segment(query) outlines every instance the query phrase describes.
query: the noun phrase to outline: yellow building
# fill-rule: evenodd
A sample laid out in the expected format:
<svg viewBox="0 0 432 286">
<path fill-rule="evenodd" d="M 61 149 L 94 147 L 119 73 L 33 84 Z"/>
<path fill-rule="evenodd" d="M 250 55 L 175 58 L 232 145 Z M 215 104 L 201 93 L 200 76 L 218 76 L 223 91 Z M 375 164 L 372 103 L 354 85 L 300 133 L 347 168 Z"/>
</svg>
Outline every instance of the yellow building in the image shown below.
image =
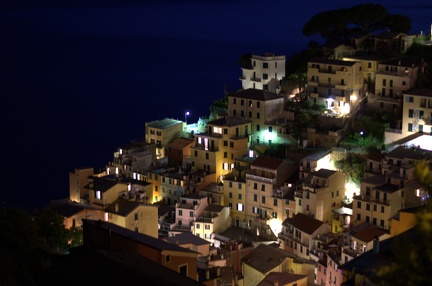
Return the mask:
<svg viewBox="0 0 432 286">
<path fill-rule="evenodd" d="M 193 229 L 192 233 L 213 243 L 213 238 L 214 234 L 218 234 L 228 229 L 231 223 L 230 214 L 230 208 L 219 205 L 208 205 L 201 214 L 197 217 L 195 217 L 195 221 L 193 223 Z"/>
<path fill-rule="evenodd" d="M 319 104 L 325 104 L 326 107 L 337 114 L 345 114 L 350 113 L 353 108 L 364 95 L 363 76 L 362 66 L 359 62 L 353 61 L 334 60 L 323 58 L 313 58 L 308 62 L 307 79 L 307 93 L 313 102 Z"/>
<path fill-rule="evenodd" d="M 402 125 L 402 134 L 406 136 L 418 132 L 423 132 L 428 134 L 432 133 L 432 89 L 422 88 L 415 88 L 407 90 L 403 94 L 403 102 Z"/>
<path fill-rule="evenodd" d="M 230 207 L 231 213 L 232 224 L 236 226 L 245 228 L 247 226 L 246 219 L 246 179 L 244 175 L 242 176 L 236 172 L 233 173 L 225 176 L 223 183 L 223 189 L 225 205 Z"/>
<path fill-rule="evenodd" d="M 227 116 L 222 118 L 211 121 L 207 123 L 206 132 L 195 135 L 195 146 L 191 147 L 191 162 L 193 170 L 203 170 L 207 173 L 215 173 L 218 181 L 224 175 L 230 173 L 234 166 L 235 158 L 248 154 L 251 125 L 250 121 L 238 116 Z"/>
<path fill-rule="evenodd" d="M 129 183 L 120 181 L 118 175 L 110 175 L 99 178 L 95 178 L 89 182 L 89 184 L 84 187 L 88 188 L 89 194 L 89 201 L 90 205 L 99 207 L 104 208 L 112 203 L 119 198 L 122 193 L 128 193 L 130 187 Z"/>
<path fill-rule="evenodd" d="M 254 233 L 258 233 L 264 231 L 277 229 L 278 231 L 281 227 L 281 223 L 286 216 L 286 201 L 277 193 L 283 189 L 279 188 L 298 170 L 297 165 L 289 161 L 265 156 L 259 156 L 251 164 L 251 169 L 246 175 L 246 221 Z"/>
<path fill-rule="evenodd" d="M 84 187 L 90 182 L 90 178 L 94 173 L 94 168 L 75 168 L 74 172 L 69 172 L 69 193 L 70 191 L 69 199 L 74 202 L 88 202 L 88 188 Z"/>
<path fill-rule="evenodd" d="M 414 207 L 400 210 L 397 215 L 393 216 L 390 223 L 391 224 L 390 233 L 392 237 L 400 234 L 413 227 L 417 224 L 417 218 L 416 216 L 417 212 L 421 210 L 424 206 L 420 206 L 418 207 Z"/>
<path fill-rule="evenodd" d="M 333 217 L 333 209 L 338 208 L 342 206 L 342 201 L 345 196 L 345 189 L 346 177 L 345 173 L 322 168 L 316 171 L 311 173 L 309 177 L 302 182 L 298 187 L 296 193 L 296 213 L 302 213 L 310 215 L 315 218 L 331 225 Z"/>
<path fill-rule="evenodd" d="M 242 273 L 244 277 L 243 285 L 253 286 L 257 285 L 273 272 L 303 275 L 307 276 L 308 285 L 313 285 L 315 262 L 297 257 L 285 250 L 264 244 L 261 243 L 245 256 L 241 259 L 242 265 Z"/>
<path fill-rule="evenodd" d="M 265 141 L 264 134 L 266 130 L 270 133 L 267 124 L 280 118 L 284 110 L 284 96 L 280 96 L 274 93 L 257 89 L 245 89 L 228 96 L 228 103 L 229 115 L 234 116 L 241 116 L 251 121 L 251 129 L 249 129 L 249 133 L 255 136 L 251 139 L 255 142 L 259 143 Z"/>
<path fill-rule="evenodd" d="M 175 138 L 180 136 L 183 130 L 183 122 L 175 119 L 166 118 L 164 119 L 145 123 L 145 139 L 147 143 L 151 143 L 156 144 L 156 158 L 158 160 L 167 156 L 167 146 L 170 141 Z"/>
<path fill-rule="evenodd" d="M 134 201 L 131 201 L 127 199 L 119 198 L 104 209 L 105 213 L 105 221 L 109 222 L 133 231 L 151 236 L 158 239 L 158 208 L 155 206 Z"/>
</svg>

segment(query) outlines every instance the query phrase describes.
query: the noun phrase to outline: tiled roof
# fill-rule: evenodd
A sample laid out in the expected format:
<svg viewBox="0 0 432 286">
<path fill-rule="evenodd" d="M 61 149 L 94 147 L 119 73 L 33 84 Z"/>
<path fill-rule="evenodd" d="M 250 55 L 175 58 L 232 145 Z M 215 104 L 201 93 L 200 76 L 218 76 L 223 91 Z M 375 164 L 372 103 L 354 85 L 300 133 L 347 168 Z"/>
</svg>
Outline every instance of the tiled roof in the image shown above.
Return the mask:
<svg viewBox="0 0 432 286">
<path fill-rule="evenodd" d="M 146 126 L 147 127 L 155 128 L 164 130 L 165 129 L 171 128 L 173 126 L 180 124 L 183 122 L 178 120 L 167 118 L 164 119 L 147 123 Z"/>
<path fill-rule="evenodd" d="M 210 244 L 210 242 L 195 235 L 190 232 L 183 232 L 183 233 L 175 235 L 175 236 L 164 238 L 167 241 L 171 243 L 181 245 L 186 244 L 203 245 Z"/>
<path fill-rule="evenodd" d="M 94 181 L 86 185 L 84 188 L 90 189 L 90 185 L 93 184 L 92 190 L 93 189 L 96 191 L 101 191 L 102 193 L 107 191 L 113 187 L 117 184 L 118 184 L 118 181 L 114 179 L 102 177 L 103 178 L 95 178 Z"/>
<path fill-rule="evenodd" d="M 379 191 L 381 191 L 387 193 L 393 193 L 402 188 L 397 185 L 396 185 L 389 183 L 387 183 L 376 187 L 375 189 Z"/>
<path fill-rule="evenodd" d="M 284 262 L 286 258 L 291 257 L 289 258 L 294 258 L 295 256 L 287 251 L 264 244 L 261 243 L 249 253 L 243 257 L 242 262 L 248 265 L 258 271 L 262 273 L 266 273 Z"/>
<path fill-rule="evenodd" d="M 228 127 L 240 125 L 251 122 L 250 120 L 246 120 L 244 117 L 238 116 L 225 116 L 209 122 L 208 121 L 207 125 L 226 126 L 228 126 Z"/>
<path fill-rule="evenodd" d="M 145 205 L 143 203 L 132 201 L 130 201 L 126 199 L 119 198 L 112 203 L 108 206 L 106 207 L 105 211 L 111 213 L 116 214 L 122 216 L 126 216 L 129 214 L 141 205 Z M 116 213 L 116 206 L 118 203 L 118 210 Z M 151 205 L 146 205 L 149 206 Z"/>
<path fill-rule="evenodd" d="M 376 175 L 364 178 L 360 181 L 363 183 L 376 185 L 380 185 L 385 183 L 386 181 L 386 177 L 383 175 L 379 174 L 377 175 Z"/>
<path fill-rule="evenodd" d="M 388 233 L 383 229 L 382 229 L 374 227 L 370 227 L 362 230 L 353 234 L 352 233 L 352 237 L 356 238 L 363 242 L 365 242 L 367 243 L 372 241 L 375 237 L 379 237 Z"/>
<path fill-rule="evenodd" d="M 263 156 L 258 156 L 251 164 L 251 166 L 255 167 L 264 168 L 268 169 L 275 170 L 283 163 L 283 160 L 281 159 L 271 157 Z"/>
<path fill-rule="evenodd" d="M 43 208 L 49 209 L 55 212 L 60 214 L 64 217 L 72 217 L 72 216 L 81 212 L 87 209 L 91 210 L 93 208 L 87 205 L 82 204 L 73 202 L 68 201 L 70 200 L 63 199 L 65 200 L 59 200 L 53 201 Z"/>
<path fill-rule="evenodd" d="M 337 172 L 337 171 L 326 169 L 320 168 L 322 169 L 316 170 L 318 171 L 313 172 L 313 176 L 316 176 L 322 178 L 328 178 Z"/>
<path fill-rule="evenodd" d="M 291 225 L 296 228 L 305 233 L 310 234 L 311 234 L 324 224 L 324 222 L 323 222 L 303 213 L 297 213 L 297 214 L 292 217 L 293 218 L 288 218 L 284 220 L 283 225 L 288 226 L 286 225 Z"/>
<path fill-rule="evenodd" d="M 173 141 L 170 143 L 169 143 L 167 147 L 179 149 L 185 148 L 186 147 L 194 142 L 194 139 L 190 138 L 185 138 L 181 137 L 183 138 L 178 138 Z"/>
<path fill-rule="evenodd" d="M 205 209 L 205 211 L 214 212 L 221 212 L 225 207 L 220 205 L 210 204 L 212 205 L 208 205 Z"/>
<path fill-rule="evenodd" d="M 112 223 L 106 222 L 100 220 L 98 221 L 86 219 L 82 219 L 84 224 L 88 224 L 96 226 L 107 230 L 111 230 L 111 232 L 121 236 L 126 237 L 141 244 L 149 246 L 155 249 L 162 250 L 168 250 L 180 252 L 191 253 L 196 253 L 196 252 L 179 246 L 157 238 L 144 234 L 133 231 L 122 227 Z"/>
<path fill-rule="evenodd" d="M 415 148 L 411 148 L 404 146 L 399 146 L 393 150 L 386 155 L 388 157 L 397 158 L 404 159 L 402 158 L 407 158 L 417 160 L 421 160 L 425 159 L 427 160 L 432 159 L 432 151 L 427 150 L 425 149 Z"/>
<path fill-rule="evenodd" d="M 310 60 L 309 59 L 309 63 L 315 63 L 326 64 L 344 66 L 352 66 L 357 63 L 354 61 L 347 61 L 331 59 L 323 58 L 317 57 L 319 58 L 314 58 Z"/>
<path fill-rule="evenodd" d="M 403 94 L 408 95 L 415 95 L 428 97 L 432 97 L 432 89 L 430 88 L 422 88 L 419 87 L 415 88 L 411 88 L 407 90 L 402 92 Z"/>
<path fill-rule="evenodd" d="M 263 101 L 278 99 L 282 98 L 283 97 L 277 95 L 277 94 L 262 90 L 256 89 L 254 89 L 250 88 L 252 89 L 247 89 L 239 91 L 235 93 L 228 96 L 234 97 L 247 99 Z"/>
</svg>

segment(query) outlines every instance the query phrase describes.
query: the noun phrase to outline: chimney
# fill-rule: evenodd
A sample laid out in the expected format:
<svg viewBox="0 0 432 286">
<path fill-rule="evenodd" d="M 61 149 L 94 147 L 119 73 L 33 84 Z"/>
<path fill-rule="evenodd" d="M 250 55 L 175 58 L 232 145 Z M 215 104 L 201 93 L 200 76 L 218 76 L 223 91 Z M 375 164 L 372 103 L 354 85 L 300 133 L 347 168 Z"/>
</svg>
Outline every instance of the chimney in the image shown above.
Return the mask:
<svg viewBox="0 0 432 286">
<path fill-rule="evenodd" d="M 376 254 L 379 252 L 379 240 L 378 236 L 375 236 L 374 240 L 373 241 L 373 253 Z"/>
</svg>

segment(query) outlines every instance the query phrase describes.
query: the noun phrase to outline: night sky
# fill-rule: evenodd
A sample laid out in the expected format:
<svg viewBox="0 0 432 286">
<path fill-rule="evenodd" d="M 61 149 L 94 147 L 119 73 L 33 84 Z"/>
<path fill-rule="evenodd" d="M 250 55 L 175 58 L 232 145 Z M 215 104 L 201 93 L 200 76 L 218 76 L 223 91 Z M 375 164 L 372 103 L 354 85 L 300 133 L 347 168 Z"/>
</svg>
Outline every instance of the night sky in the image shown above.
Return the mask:
<svg viewBox="0 0 432 286">
<path fill-rule="evenodd" d="M 318 12 L 340 8 L 346 8 L 371 1 L 324 1 L 316 0 L 288 1 L 283 0 L 267 1 L 134 1 L 130 0 L 120 1 L 15 1 L 0 4 L 1 59 L 0 66 L 0 105 L 3 159 L 3 180 L 1 201 L 32 208 L 39 207 L 54 199 L 68 196 L 68 172 L 77 167 L 101 167 L 111 160 L 116 148 L 135 139 L 144 138 L 144 122 L 169 117 L 184 120 L 185 111 L 191 111 L 188 122 L 196 122 L 199 117 L 208 115 L 210 102 L 222 98 L 225 86 L 231 91 L 240 88 L 238 60 L 241 54 L 271 52 L 288 56 L 303 50 L 311 40 L 323 41 L 317 37 L 304 37 L 301 32 L 304 24 Z M 425 0 L 408 1 L 373 1 L 386 7 L 389 13 L 406 15 L 412 19 L 412 32 L 430 34 L 432 4 L 424 5 Z"/>
</svg>

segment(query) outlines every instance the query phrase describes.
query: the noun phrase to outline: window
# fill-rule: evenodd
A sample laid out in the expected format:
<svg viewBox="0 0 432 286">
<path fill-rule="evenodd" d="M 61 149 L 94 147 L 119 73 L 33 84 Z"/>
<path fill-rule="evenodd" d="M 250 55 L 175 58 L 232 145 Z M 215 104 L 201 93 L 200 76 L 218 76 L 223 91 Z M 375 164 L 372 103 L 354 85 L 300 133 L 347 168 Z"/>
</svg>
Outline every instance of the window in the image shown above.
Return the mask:
<svg viewBox="0 0 432 286">
<path fill-rule="evenodd" d="M 384 213 L 385 211 L 385 210 L 384 206 L 381 206 L 381 213 Z"/>
<path fill-rule="evenodd" d="M 228 129 L 226 128 L 223 129 L 224 134 L 228 134 Z"/>
<path fill-rule="evenodd" d="M 357 220 L 360 221 L 361 221 L 361 214 L 357 214 Z"/>
<path fill-rule="evenodd" d="M 277 212 L 272 212 L 272 218 L 277 219 Z"/>
<path fill-rule="evenodd" d="M 209 224 L 205 224 L 205 229 L 208 230 L 210 229 L 210 225 Z"/>
<path fill-rule="evenodd" d="M 240 183 L 238 183 L 238 189 L 242 190 L 240 189 L 242 189 L 242 184 Z"/>
<path fill-rule="evenodd" d="M 171 256 L 170 255 L 166 255 L 165 258 L 165 263 L 169 263 L 171 260 Z"/>
<path fill-rule="evenodd" d="M 370 208 L 370 204 L 367 203 L 366 206 L 366 210 L 368 210 L 369 212 Z"/>
<path fill-rule="evenodd" d="M 232 198 L 232 192 L 229 192 L 229 198 Z"/>
<path fill-rule="evenodd" d="M 409 118 L 413 118 L 413 116 L 414 110 L 413 109 L 409 109 Z"/>
<path fill-rule="evenodd" d="M 257 112 L 257 119 L 260 119 L 260 114 L 261 113 Z"/>
<path fill-rule="evenodd" d="M 380 221 L 380 225 L 383 229 L 384 227 L 384 221 L 382 218 Z"/>
<path fill-rule="evenodd" d="M 235 106 L 236 102 L 236 98 L 233 98 L 233 103 Z"/>
<path fill-rule="evenodd" d="M 257 108 L 260 108 L 260 103 L 261 102 L 257 101 Z"/>
<path fill-rule="evenodd" d="M 274 200 L 274 206 L 277 206 L 277 201 L 279 200 L 275 199 Z"/>
<path fill-rule="evenodd" d="M 237 210 L 240 211 L 244 211 L 244 205 L 240 203 L 238 204 L 237 205 Z"/>
<path fill-rule="evenodd" d="M 254 201 L 257 202 L 257 194 L 254 194 Z"/>
<path fill-rule="evenodd" d="M 263 74 L 263 79 L 266 80 L 268 79 L 268 74 Z"/>
<path fill-rule="evenodd" d="M 373 209 L 375 211 L 377 211 L 377 206 L 378 205 L 374 204 Z"/>
<path fill-rule="evenodd" d="M 244 106 L 244 101 L 245 100 L 241 99 L 241 105 Z"/>
<path fill-rule="evenodd" d="M 258 184 L 256 183 L 254 183 L 254 185 L 253 189 L 256 190 L 258 189 Z"/>
<path fill-rule="evenodd" d="M 263 68 L 268 68 L 268 63 L 267 62 L 263 62 Z"/>
<path fill-rule="evenodd" d="M 194 212 L 192 211 L 190 211 L 190 217 L 194 217 Z"/>
<path fill-rule="evenodd" d="M 413 97 L 411 96 L 407 96 L 405 101 L 409 103 L 413 103 Z"/>
<path fill-rule="evenodd" d="M 260 131 L 260 125 L 257 125 L 256 127 L 257 131 Z"/>
<path fill-rule="evenodd" d="M 134 219 L 137 220 L 138 220 L 138 213 L 135 213 L 134 215 Z"/>
<path fill-rule="evenodd" d="M 195 224 L 196 229 L 200 229 L 200 224 L 196 223 L 198 224 Z"/>
<path fill-rule="evenodd" d="M 411 132 L 413 131 L 413 124 L 412 123 L 408 123 L 408 131 Z"/>
<path fill-rule="evenodd" d="M 223 141 L 223 144 L 226 148 L 228 145 L 228 141 Z"/>
<path fill-rule="evenodd" d="M 101 191 L 97 190 L 95 193 L 95 198 L 97 199 L 101 199 Z"/>
<path fill-rule="evenodd" d="M 242 198 L 242 194 L 238 194 L 238 199 L 241 200 Z"/>
<path fill-rule="evenodd" d="M 361 203 L 359 200 L 357 203 L 357 208 L 361 209 Z"/>
<path fill-rule="evenodd" d="M 206 158 L 208 161 L 209 157 L 209 153 L 206 153 Z"/>
<path fill-rule="evenodd" d="M 178 216 L 182 216 L 182 210 L 179 210 L 178 214 L 180 215 Z"/>
<path fill-rule="evenodd" d="M 198 151 L 196 149 L 194 152 L 194 156 L 197 157 L 198 157 Z"/>
<path fill-rule="evenodd" d="M 272 126 L 269 126 L 268 131 L 271 132 L 272 132 Z"/>
<path fill-rule="evenodd" d="M 234 148 L 234 142 L 230 142 L 230 148 Z"/>
<path fill-rule="evenodd" d="M 371 68 L 372 67 L 372 63 L 370 62 L 368 62 L 368 68 Z"/>
<path fill-rule="evenodd" d="M 224 158 L 225 158 L 229 157 L 227 156 L 227 152 L 224 152 Z"/>
<path fill-rule="evenodd" d="M 265 203 L 265 196 L 262 196 L 262 201 L 261 201 L 264 205 Z"/>
</svg>

